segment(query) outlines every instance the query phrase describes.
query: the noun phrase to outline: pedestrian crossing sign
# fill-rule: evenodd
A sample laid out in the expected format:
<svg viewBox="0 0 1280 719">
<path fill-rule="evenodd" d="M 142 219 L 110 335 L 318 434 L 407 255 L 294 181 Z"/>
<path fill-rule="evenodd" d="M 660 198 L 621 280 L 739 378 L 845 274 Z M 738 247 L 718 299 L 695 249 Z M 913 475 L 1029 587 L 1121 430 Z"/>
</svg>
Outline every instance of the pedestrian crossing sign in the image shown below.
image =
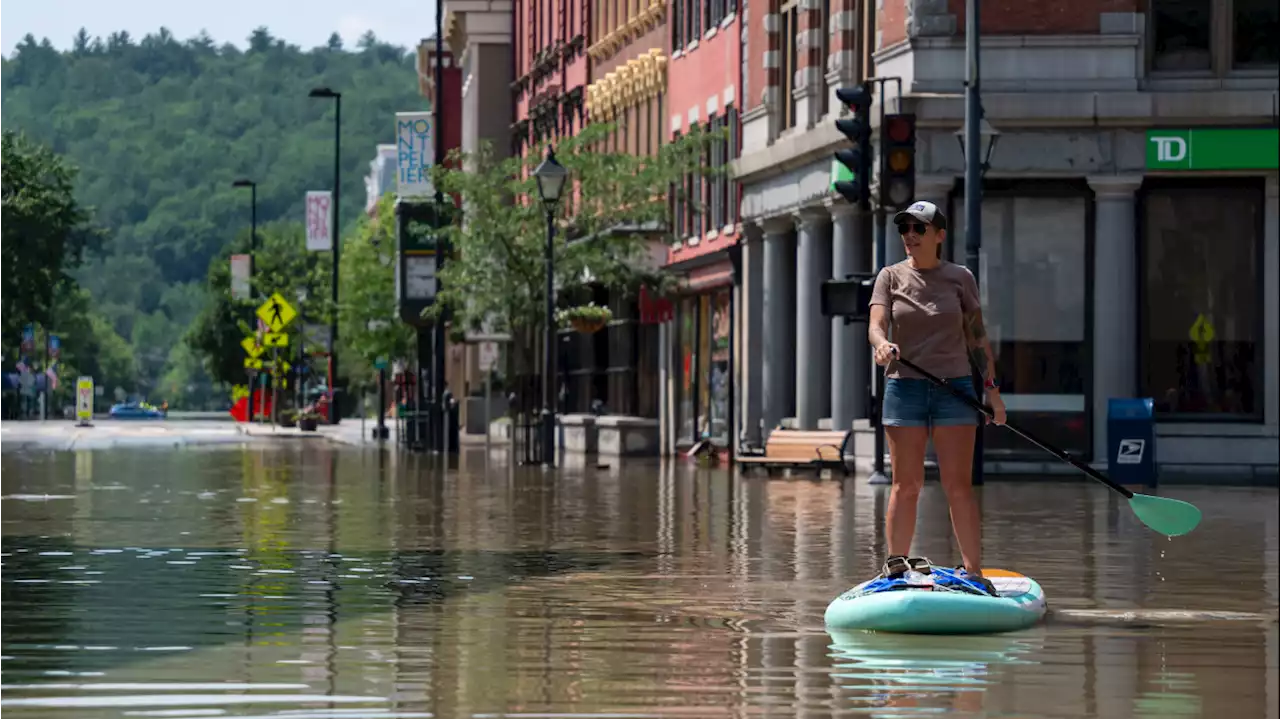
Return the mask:
<svg viewBox="0 0 1280 719">
<path fill-rule="evenodd" d="M 256 314 L 270 329 L 274 333 L 278 333 L 296 317 L 296 311 L 278 292 L 272 294 L 257 310 Z"/>
<path fill-rule="evenodd" d="M 262 369 L 263 365 L 263 361 L 260 359 L 249 358 L 247 356 L 244 360 L 244 367 L 247 369 Z"/>
<path fill-rule="evenodd" d="M 266 347 L 287 347 L 289 344 L 288 340 L 289 338 L 286 333 L 272 332 L 264 335 L 262 344 Z"/>
<path fill-rule="evenodd" d="M 244 337 L 241 343 L 242 348 L 244 349 L 249 358 L 254 359 L 258 358 L 264 350 L 262 345 L 260 345 L 254 336 Z"/>
</svg>

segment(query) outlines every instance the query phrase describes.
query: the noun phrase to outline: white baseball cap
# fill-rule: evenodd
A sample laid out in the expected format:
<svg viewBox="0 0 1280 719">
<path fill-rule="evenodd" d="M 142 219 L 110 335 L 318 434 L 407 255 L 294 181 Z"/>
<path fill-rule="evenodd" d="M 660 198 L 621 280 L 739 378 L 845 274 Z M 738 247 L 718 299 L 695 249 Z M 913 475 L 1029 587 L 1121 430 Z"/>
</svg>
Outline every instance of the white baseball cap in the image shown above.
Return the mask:
<svg viewBox="0 0 1280 719">
<path fill-rule="evenodd" d="M 925 201 L 916 201 L 905 209 L 895 214 L 893 221 L 895 225 L 899 224 L 912 218 L 931 225 L 939 229 L 947 230 L 947 220 L 944 214 L 935 204 Z"/>
</svg>

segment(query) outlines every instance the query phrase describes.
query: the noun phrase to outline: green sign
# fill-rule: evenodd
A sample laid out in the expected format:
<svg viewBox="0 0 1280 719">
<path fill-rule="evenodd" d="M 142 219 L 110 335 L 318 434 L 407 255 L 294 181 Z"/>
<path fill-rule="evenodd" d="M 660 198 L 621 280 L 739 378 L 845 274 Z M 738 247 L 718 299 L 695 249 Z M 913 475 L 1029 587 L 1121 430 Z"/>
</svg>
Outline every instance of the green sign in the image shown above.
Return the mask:
<svg viewBox="0 0 1280 719">
<path fill-rule="evenodd" d="M 1280 129 L 1150 129 L 1146 135 L 1146 169 L 1168 171 L 1246 170 L 1274 170 L 1280 167 Z"/>
</svg>

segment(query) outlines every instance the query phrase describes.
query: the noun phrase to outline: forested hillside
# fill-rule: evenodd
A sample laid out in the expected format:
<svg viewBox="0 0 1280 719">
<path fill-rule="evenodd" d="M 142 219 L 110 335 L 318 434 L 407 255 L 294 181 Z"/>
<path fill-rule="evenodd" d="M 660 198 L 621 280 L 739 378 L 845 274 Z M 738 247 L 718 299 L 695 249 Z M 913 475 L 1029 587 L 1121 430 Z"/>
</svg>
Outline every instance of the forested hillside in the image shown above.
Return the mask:
<svg viewBox="0 0 1280 719">
<path fill-rule="evenodd" d="M 331 187 L 334 101 L 307 97 L 310 88 L 323 85 L 342 93 L 342 214 L 344 227 L 355 221 L 365 202 L 364 178 L 376 143 L 392 141 L 394 112 L 421 108 L 411 53 L 367 35 L 349 52 L 335 34 L 324 48 L 303 49 L 276 38 L 264 28 L 254 32 L 245 51 L 203 35 L 183 42 L 164 29 L 136 41 L 124 32 L 97 39 L 82 31 L 65 53 L 29 36 L 3 64 L 3 127 L 24 132 L 77 166 L 76 196 L 106 237 L 74 274 L 91 295 L 93 308 L 132 346 L 141 390 L 173 396 L 208 397 L 208 379 L 180 340 L 204 304 L 209 261 L 249 224 L 249 191 L 230 186 L 237 177 L 257 181 L 259 225 L 278 220 L 302 222 L 305 191 Z"/>
</svg>

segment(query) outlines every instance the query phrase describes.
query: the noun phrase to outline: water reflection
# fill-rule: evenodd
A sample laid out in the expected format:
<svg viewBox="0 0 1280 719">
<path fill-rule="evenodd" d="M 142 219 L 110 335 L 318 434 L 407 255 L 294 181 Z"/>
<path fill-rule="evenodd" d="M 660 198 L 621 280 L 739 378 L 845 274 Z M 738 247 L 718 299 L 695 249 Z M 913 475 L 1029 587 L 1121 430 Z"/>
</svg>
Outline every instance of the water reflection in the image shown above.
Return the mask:
<svg viewBox="0 0 1280 719">
<path fill-rule="evenodd" d="M 513 466 L 502 453 L 467 452 L 448 471 L 430 457 L 344 451 L 309 442 L 277 447 L 3 453 L 3 708 L 19 716 L 82 717 L 135 716 L 407 717 L 412 716 L 937 716 L 1277 716 L 1275 622 L 1136 627 L 1059 623 L 1008 636 L 969 638 L 826 633 L 821 618 L 829 600 L 879 567 L 885 493 L 863 482 L 741 479 L 726 472 L 640 462 L 598 471 L 587 466 L 554 474 Z M 990 564 L 1023 570 L 1040 579 L 1054 608 L 1193 609 L 1274 613 L 1277 601 L 1276 491 L 1177 489 L 1206 512 L 1198 533 L 1170 542 L 1146 532 L 1108 495 L 1084 483 L 992 483 L 980 490 Z M 918 551 L 940 562 L 956 560 L 944 498 L 932 483 L 922 497 Z"/>
</svg>

